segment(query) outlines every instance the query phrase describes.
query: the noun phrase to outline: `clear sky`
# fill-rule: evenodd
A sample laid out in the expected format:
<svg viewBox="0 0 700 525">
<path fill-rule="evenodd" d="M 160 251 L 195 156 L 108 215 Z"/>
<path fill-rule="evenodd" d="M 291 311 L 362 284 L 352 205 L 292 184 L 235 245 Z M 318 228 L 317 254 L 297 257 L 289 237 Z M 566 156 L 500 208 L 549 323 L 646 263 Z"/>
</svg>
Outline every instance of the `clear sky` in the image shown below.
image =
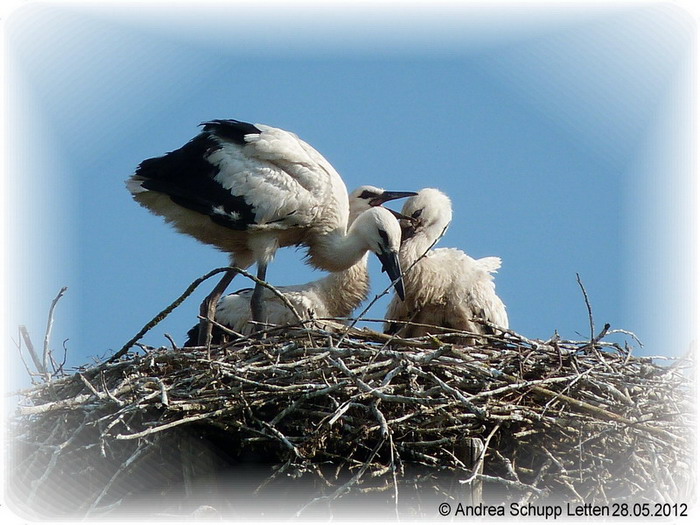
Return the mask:
<svg viewBox="0 0 700 525">
<path fill-rule="evenodd" d="M 350 189 L 365 183 L 402 191 L 437 186 L 453 199 L 454 221 L 440 245 L 459 248 L 476 257 L 499 255 L 504 263 L 496 278 L 497 290 L 507 306 L 512 328 L 531 338 L 549 338 L 555 330 L 568 339 L 588 337 L 588 314 L 575 276 L 578 271 L 588 293 L 598 330 L 604 323 L 636 333 L 646 345 L 635 354 L 683 355 L 694 338 L 696 185 L 693 177 L 692 133 L 695 18 L 672 4 L 629 2 L 606 8 L 592 4 L 505 4 L 495 8 L 449 4 L 334 5 L 221 2 L 214 6 L 201 3 L 28 3 L 4 20 L 5 134 L 4 197 L 5 236 L 4 351 L 10 386 L 24 374 L 16 357 L 17 324 L 26 324 L 37 347 L 42 345 L 49 303 L 63 285 L 69 289 L 56 310 L 52 345 L 60 358 L 65 339 L 70 366 L 110 355 L 199 276 L 228 262 L 224 254 L 176 232 L 133 202 L 123 183 L 141 161 L 179 147 L 196 134 L 200 122 L 217 118 L 232 118 L 290 129 L 319 150 L 336 168 Z M 143 340 L 150 345 L 166 345 L 165 332 L 181 343 L 196 319 L 199 303 L 215 283 L 207 283 Z M 324 275 L 301 263 L 302 252 L 283 248 L 267 272 L 271 284 L 302 283 Z M 373 293 L 381 292 L 389 281 L 371 259 Z M 388 297 L 369 312 L 372 317 L 383 317 Z M 239 276 L 231 290 L 250 285 Z"/>
</svg>

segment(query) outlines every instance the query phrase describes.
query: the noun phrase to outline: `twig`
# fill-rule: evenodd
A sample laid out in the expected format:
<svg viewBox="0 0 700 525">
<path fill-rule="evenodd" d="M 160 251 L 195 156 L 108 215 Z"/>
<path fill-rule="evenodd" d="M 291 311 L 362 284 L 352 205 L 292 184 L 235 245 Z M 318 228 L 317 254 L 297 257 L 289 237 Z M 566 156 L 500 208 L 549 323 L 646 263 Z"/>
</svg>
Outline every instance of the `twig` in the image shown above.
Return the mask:
<svg viewBox="0 0 700 525">
<path fill-rule="evenodd" d="M 576 273 L 577 281 L 582 292 L 588 313 L 590 333 L 590 343 L 589 343 L 591 351 L 595 354 L 601 363 L 605 366 L 609 368 L 605 361 L 596 347 L 597 342 L 602 339 L 610 328 L 610 324 L 606 323 L 601 333 L 597 336 L 595 334 L 595 329 L 593 317 L 592 308 L 585 288 L 578 273 Z"/>
<path fill-rule="evenodd" d="M 43 365 L 43 361 L 41 360 L 36 352 L 27 329 L 25 325 L 20 325 L 19 330 L 22 340 L 24 340 L 25 346 L 33 362 L 38 373 L 45 376 L 46 374 L 46 370 Z"/>
<path fill-rule="evenodd" d="M 50 375 L 48 373 L 48 363 L 50 352 L 50 337 L 54 321 L 54 311 L 58 302 L 63 296 L 67 290 L 67 287 L 62 287 L 52 302 L 49 311 L 47 323 L 44 340 L 42 368 L 48 379 L 50 379 Z"/>
<path fill-rule="evenodd" d="M 164 319 L 188 297 L 192 294 L 199 285 L 206 280 L 215 275 L 231 269 L 227 267 L 215 269 L 192 282 L 182 294 L 174 301 L 158 314 L 150 321 L 117 352 L 106 361 L 107 363 L 116 361 L 128 352 L 131 347 L 145 335 L 149 331 Z"/>
<path fill-rule="evenodd" d="M 127 353 L 129 349 L 149 331 L 163 320 L 188 297 L 191 295 L 200 284 L 216 274 L 229 271 L 234 271 L 271 290 L 293 313 L 296 317 L 299 323 L 303 325 L 303 321 L 289 301 L 284 295 L 271 285 L 242 269 L 237 267 L 222 267 L 213 270 L 193 281 L 179 297 L 150 321 L 117 352 L 105 362 L 111 362 L 115 361 Z"/>
<path fill-rule="evenodd" d="M 22 326 L 18 326 L 18 334 L 19 336 L 16 342 L 13 337 L 12 340 L 18 350 L 19 356 L 23 364 L 25 369 L 33 384 L 34 384 L 33 372 L 31 371 L 22 351 L 22 343 L 23 337 L 21 332 Z"/>
<path fill-rule="evenodd" d="M 172 350 L 174 351 L 178 351 L 179 348 L 178 347 L 174 340 L 169 334 L 165 333 L 164 332 L 164 337 L 170 342 Z"/>
<path fill-rule="evenodd" d="M 231 411 L 230 407 L 222 409 L 216 410 L 207 413 L 203 413 L 173 421 L 157 426 L 149 428 L 143 431 L 129 434 L 119 434 L 115 436 L 116 439 L 121 440 L 128 440 L 140 438 L 184 424 L 211 418 L 219 417 Z"/>
<path fill-rule="evenodd" d="M 400 519 L 399 508 L 399 495 L 397 474 L 397 470 L 395 462 L 395 456 L 399 457 L 398 451 L 395 447 L 392 434 L 388 433 L 389 444 L 390 448 L 390 465 L 391 469 L 394 493 L 394 510 L 397 521 Z"/>
<path fill-rule="evenodd" d="M 392 287 L 398 282 L 399 278 L 391 282 L 380 294 L 376 295 L 372 301 L 355 317 L 352 320 L 348 325 L 337 344 L 339 346 L 340 346 L 350 331 L 364 316 L 374 304 L 378 302 L 380 298 L 389 293 Z M 425 252 L 410 265 L 408 269 L 404 270 L 403 273 L 409 272 L 419 261 L 423 259 L 444 235 L 449 227 L 449 222 L 443 229 L 441 233 L 425 251 Z"/>
<path fill-rule="evenodd" d="M 592 309 L 586 290 L 581 280 L 579 273 L 576 273 L 577 282 L 582 292 L 588 313 L 590 332 L 590 337 L 591 341 L 593 341 L 595 334 L 594 322 L 593 318 Z"/>
<path fill-rule="evenodd" d="M 370 404 L 370 408 L 380 425 L 380 432 L 383 439 L 386 439 L 390 437 L 390 431 L 385 417 L 379 409 L 378 406 L 380 399 L 376 399 Z"/>
<path fill-rule="evenodd" d="M 521 490 L 532 492 L 538 495 L 546 494 L 546 492 L 533 486 L 519 481 L 515 481 L 502 478 L 490 475 L 481 474 L 477 474 L 475 478 L 485 481 L 493 483 L 498 483 Z"/>
<path fill-rule="evenodd" d="M 459 480 L 459 484 L 469 484 L 473 482 L 480 474 L 478 473 L 482 472 L 486 453 L 489 447 L 490 442 L 493 437 L 498 431 L 500 429 L 501 423 L 497 423 L 492 429 L 485 439 L 479 455 L 472 468 L 472 473 L 467 479 L 463 480 Z"/>
<path fill-rule="evenodd" d="M 274 286 L 260 279 L 256 276 L 242 269 L 235 267 L 230 267 L 235 271 L 271 291 L 276 297 L 280 299 L 283 303 L 291 312 L 295 317 L 296 320 L 299 325 L 304 326 L 305 320 L 301 318 L 292 304 L 287 297 Z"/>
</svg>

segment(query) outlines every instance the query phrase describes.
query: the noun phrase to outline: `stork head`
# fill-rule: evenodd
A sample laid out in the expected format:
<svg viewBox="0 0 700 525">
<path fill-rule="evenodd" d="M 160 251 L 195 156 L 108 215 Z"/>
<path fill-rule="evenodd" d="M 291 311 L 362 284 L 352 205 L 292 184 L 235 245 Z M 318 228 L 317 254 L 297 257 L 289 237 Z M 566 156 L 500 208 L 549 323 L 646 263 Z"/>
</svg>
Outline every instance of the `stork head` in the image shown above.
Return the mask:
<svg viewBox="0 0 700 525">
<path fill-rule="evenodd" d="M 402 242 L 418 234 L 424 234 L 432 243 L 441 235 L 452 220 L 452 208 L 450 198 L 439 190 L 432 188 L 426 188 L 419 191 L 417 195 L 412 197 L 405 202 L 401 213 L 408 218 L 401 220 Z"/>
<path fill-rule="evenodd" d="M 417 195 L 417 192 L 390 191 L 369 185 L 364 185 L 355 189 L 349 196 L 349 208 L 350 210 L 349 219 L 350 224 L 363 212 L 373 207 L 381 206 L 385 203 L 392 200 L 409 197 Z M 392 210 L 388 210 L 398 218 L 402 218 L 399 213 Z"/>
<path fill-rule="evenodd" d="M 367 248 L 376 254 L 382 264 L 382 271 L 386 272 L 393 283 L 397 294 L 403 301 L 404 297 L 404 288 L 399 257 L 399 252 L 401 240 L 401 227 L 390 211 L 380 206 L 376 206 L 369 209 L 359 215 L 351 227 L 351 233 L 361 238 Z"/>
</svg>

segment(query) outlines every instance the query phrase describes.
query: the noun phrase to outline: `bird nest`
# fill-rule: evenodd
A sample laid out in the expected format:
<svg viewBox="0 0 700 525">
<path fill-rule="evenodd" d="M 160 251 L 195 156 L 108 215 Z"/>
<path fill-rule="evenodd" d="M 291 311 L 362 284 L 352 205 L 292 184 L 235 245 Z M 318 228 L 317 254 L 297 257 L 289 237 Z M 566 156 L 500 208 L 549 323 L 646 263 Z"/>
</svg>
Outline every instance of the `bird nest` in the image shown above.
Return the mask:
<svg viewBox="0 0 700 525">
<path fill-rule="evenodd" d="M 31 515 L 46 517 L 109 516 L 119 512 L 137 512 L 161 516 L 339 516 L 370 512 L 374 518 L 486 512 L 487 507 L 539 510 L 541 505 L 636 505 L 687 504 L 694 493 L 692 449 L 692 364 L 687 357 L 666 362 L 631 355 L 628 346 L 606 340 L 618 338 L 607 329 L 587 341 L 531 340 L 512 331 L 477 338 L 469 345 L 450 343 L 464 340 L 464 333 L 403 340 L 365 329 L 298 328 L 267 332 L 266 337 L 247 337 L 213 348 L 141 348 L 122 357 L 38 384 L 25 392 L 12 425 L 12 450 L 8 481 L 10 500 Z"/>
</svg>

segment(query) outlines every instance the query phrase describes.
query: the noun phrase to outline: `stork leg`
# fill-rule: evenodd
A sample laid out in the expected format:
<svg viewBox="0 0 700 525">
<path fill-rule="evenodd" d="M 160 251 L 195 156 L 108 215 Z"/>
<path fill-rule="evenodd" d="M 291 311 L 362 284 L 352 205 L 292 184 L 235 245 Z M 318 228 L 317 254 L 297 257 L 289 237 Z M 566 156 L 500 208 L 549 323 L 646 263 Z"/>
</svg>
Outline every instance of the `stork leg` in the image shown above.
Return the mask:
<svg viewBox="0 0 700 525">
<path fill-rule="evenodd" d="M 254 322 L 261 323 L 264 321 L 264 310 L 263 293 L 265 287 L 257 283 L 250 301 L 252 319 Z M 257 278 L 262 281 L 265 281 L 267 265 L 268 264 L 258 263 L 257 272 Z"/>
<path fill-rule="evenodd" d="M 199 324 L 198 345 L 203 346 L 208 346 L 211 340 L 213 324 L 210 322 L 215 319 L 216 308 L 222 295 L 235 276 L 237 272 L 228 270 L 209 295 L 205 298 L 200 307 L 200 316 L 204 318 L 201 319 Z"/>
</svg>

